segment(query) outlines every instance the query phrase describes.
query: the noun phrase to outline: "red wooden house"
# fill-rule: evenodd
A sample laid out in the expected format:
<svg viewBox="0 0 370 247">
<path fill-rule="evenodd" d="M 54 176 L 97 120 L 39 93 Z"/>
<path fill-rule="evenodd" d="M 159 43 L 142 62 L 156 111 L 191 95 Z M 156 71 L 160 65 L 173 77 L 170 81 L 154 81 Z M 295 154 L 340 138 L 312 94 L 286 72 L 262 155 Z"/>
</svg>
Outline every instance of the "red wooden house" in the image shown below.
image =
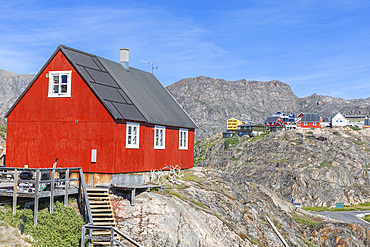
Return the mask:
<svg viewBox="0 0 370 247">
<path fill-rule="evenodd" d="M 265 125 L 269 128 L 267 129 L 274 130 L 284 128 L 284 122 L 280 116 L 274 115 L 269 117 L 268 117 L 265 122 Z"/>
<path fill-rule="evenodd" d="M 166 165 L 179 165 L 183 168 L 193 168 L 195 123 L 157 79 L 154 75 L 128 66 L 128 49 L 121 49 L 121 64 L 106 59 L 61 45 L 55 51 L 30 84 L 7 113 L 7 159 L 6 166 L 13 167 L 50 168 L 57 157 L 59 167 L 83 167 L 84 172 L 98 174 L 112 178 L 111 174 L 148 171 L 162 168 Z"/>
<path fill-rule="evenodd" d="M 300 116 L 301 116 L 297 121 L 297 128 L 321 128 L 321 123 L 320 125 L 321 120 L 320 116 L 316 113 L 301 113 Z"/>
</svg>

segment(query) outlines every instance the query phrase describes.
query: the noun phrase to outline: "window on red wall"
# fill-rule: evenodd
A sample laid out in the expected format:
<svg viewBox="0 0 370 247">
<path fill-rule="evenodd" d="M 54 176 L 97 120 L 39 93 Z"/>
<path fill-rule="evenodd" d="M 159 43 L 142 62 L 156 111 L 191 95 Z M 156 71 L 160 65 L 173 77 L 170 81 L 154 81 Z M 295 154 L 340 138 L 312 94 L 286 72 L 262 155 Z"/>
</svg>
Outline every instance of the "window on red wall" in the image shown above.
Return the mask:
<svg viewBox="0 0 370 247">
<path fill-rule="evenodd" d="M 138 149 L 139 147 L 139 136 L 140 124 L 138 123 L 132 123 L 128 122 L 127 124 L 126 135 L 126 148 L 133 148 Z"/>
<path fill-rule="evenodd" d="M 165 127 L 163 126 L 155 126 L 154 131 L 154 148 L 157 149 L 165 149 Z"/>
<path fill-rule="evenodd" d="M 186 150 L 188 149 L 188 130 L 186 129 L 179 129 L 179 149 Z"/>
<path fill-rule="evenodd" d="M 71 77 L 72 71 L 51 71 L 48 73 L 49 79 L 49 84 L 48 97 L 71 97 Z"/>
</svg>

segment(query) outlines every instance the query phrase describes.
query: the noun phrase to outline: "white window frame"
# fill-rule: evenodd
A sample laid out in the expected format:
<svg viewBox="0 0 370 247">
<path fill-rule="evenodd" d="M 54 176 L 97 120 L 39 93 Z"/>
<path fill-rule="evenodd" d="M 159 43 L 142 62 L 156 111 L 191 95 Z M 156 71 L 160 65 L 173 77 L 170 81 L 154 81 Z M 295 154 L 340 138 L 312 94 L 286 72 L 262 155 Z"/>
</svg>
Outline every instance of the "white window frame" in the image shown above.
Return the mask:
<svg viewBox="0 0 370 247">
<path fill-rule="evenodd" d="M 316 126 L 316 122 L 315 123 L 314 121 L 313 126 Z"/>
<path fill-rule="evenodd" d="M 307 126 L 307 122 L 304 122 L 304 125 Z"/>
<path fill-rule="evenodd" d="M 180 127 L 179 132 L 179 149 L 182 150 L 188 150 L 188 129 L 181 129 Z"/>
<path fill-rule="evenodd" d="M 155 126 L 154 129 L 154 149 L 165 149 L 165 134 L 166 130 L 165 126 Z"/>
<path fill-rule="evenodd" d="M 48 75 L 49 79 L 48 97 L 50 98 L 61 97 L 71 97 L 71 79 L 72 71 L 49 71 Z M 60 78 L 64 75 L 68 76 L 67 77 L 67 92 L 65 93 L 61 93 L 61 89 L 62 83 L 61 84 L 62 79 Z M 54 85 L 53 78 L 57 75 L 59 76 L 58 93 L 53 92 Z"/>
<path fill-rule="evenodd" d="M 139 145 L 140 129 L 140 125 L 139 123 L 127 122 L 126 127 L 126 148 L 133 149 L 139 149 Z M 136 140 L 136 143 L 133 143 L 134 140 Z M 133 131 L 136 129 L 136 132 Z"/>
</svg>

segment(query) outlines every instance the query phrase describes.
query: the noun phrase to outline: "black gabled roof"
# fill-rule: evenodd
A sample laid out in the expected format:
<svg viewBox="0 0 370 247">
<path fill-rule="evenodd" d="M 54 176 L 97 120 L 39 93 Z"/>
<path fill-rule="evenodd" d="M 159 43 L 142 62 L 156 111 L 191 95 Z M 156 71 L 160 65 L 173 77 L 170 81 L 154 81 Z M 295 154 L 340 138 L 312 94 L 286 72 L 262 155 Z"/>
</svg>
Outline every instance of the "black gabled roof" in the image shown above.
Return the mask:
<svg viewBox="0 0 370 247">
<path fill-rule="evenodd" d="M 266 123 L 272 122 L 276 122 L 280 117 L 281 116 L 271 116 L 267 118 L 265 122 Z"/>
<path fill-rule="evenodd" d="M 189 128 L 197 128 L 195 123 L 153 74 L 129 67 L 129 70 L 125 70 L 121 64 L 87 53 L 64 46 L 60 45 L 29 86 L 8 112 L 6 118 L 12 110 L 59 50 L 63 52 L 69 61 L 75 68 L 114 119 L 144 122 L 161 125 Z"/>
<path fill-rule="evenodd" d="M 316 113 L 305 113 L 301 118 L 301 122 L 320 122 L 320 116 Z"/>
</svg>

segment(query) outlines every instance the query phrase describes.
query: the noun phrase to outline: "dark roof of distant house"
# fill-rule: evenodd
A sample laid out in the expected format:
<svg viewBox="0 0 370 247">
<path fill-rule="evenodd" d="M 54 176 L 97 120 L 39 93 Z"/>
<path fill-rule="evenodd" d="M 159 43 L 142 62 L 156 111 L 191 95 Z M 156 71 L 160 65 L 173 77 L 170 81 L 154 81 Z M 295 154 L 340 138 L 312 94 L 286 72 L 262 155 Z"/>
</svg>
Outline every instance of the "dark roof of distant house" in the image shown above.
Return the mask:
<svg viewBox="0 0 370 247">
<path fill-rule="evenodd" d="M 281 117 L 277 116 L 271 116 L 267 118 L 265 122 L 267 123 L 274 122 L 275 122 Z"/>
<path fill-rule="evenodd" d="M 131 67 L 127 70 L 119 63 L 115 62 L 87 53 L 61 45 L 60 45 L 51 57 L 21 96 L 8 112 L 7 116 L 46 67 L 57 52 L 62 51 L 67 58 L 115 120 L 124 120 L 144 122 L 161 125 L 191 128 L 197 128 L 195 123 L 154 75 Z"/>
<path fill-rule="evenodd" d="M 324 119 L 323 117 L 323 122 L 330 122 L 329 118 L 325 117 Z"/>
<path fill-rule="evenodd" d="M 301 122 L 320 122 L 320 116 L 316 113 L 305 113 L 301 118 Z"/>
<path fill-rule="evenodd" d="M 369 116 L 366 115 L 345 115 L 345 118 L 365 118 Z"/>
<path fill-rule="evenodd" d="M 258 123 L 247 123 L 243 124 L 237 126 L 239 127 L 246 127 L 261 126 L 266 126 L 264 124 Z"/>
</svg>

